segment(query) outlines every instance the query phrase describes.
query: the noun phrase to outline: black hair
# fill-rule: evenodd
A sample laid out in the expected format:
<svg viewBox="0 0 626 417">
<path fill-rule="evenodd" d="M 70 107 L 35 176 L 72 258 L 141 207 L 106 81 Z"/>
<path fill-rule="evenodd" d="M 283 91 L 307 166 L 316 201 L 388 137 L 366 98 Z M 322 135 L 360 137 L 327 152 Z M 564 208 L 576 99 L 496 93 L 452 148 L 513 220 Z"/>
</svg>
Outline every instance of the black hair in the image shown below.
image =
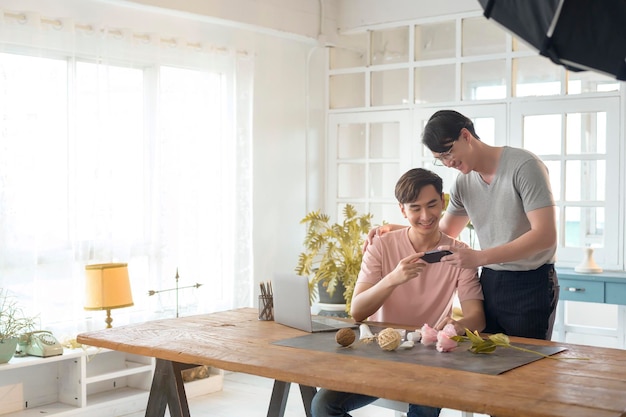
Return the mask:
<svg viewBox="0 0 626 417">
<path fill-rule="evenodd" d="M 422 189 L 424 187 L 428 185 L 433 185 L 438 194 L 441 195 L 443 191 L 443 181 L 441 177 L 434 172 L 421 168 L 414 168 L 402 175 L 398 181 L 395 188 L 395 195 L 398 202 L 402 204 L 411 203 L 417 200 Z"/>
<path fill-rule="evenodd" d="M 467 117 L 453 110 L 440 110 L 433 114 L 428 121 L 424 129 L 422 136 L 422 143 L 433 152 L 441 153 L 449 151 L 452 146 L 452 143 L 456 141 L 460 135 L 461 129 L 466 128 L 475 138 L 480 139 L 475 132 L 473 122 Z"/>
</svg>

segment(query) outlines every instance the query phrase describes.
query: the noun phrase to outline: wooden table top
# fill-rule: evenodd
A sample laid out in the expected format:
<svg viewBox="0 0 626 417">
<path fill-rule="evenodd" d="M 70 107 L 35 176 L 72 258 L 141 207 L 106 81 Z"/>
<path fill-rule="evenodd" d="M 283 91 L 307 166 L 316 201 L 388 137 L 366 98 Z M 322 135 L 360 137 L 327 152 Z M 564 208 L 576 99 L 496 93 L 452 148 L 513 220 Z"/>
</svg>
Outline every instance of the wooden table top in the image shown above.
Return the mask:
<svg viewBox="0 0 626 417">
<path fill-rule="evenodd" d="M 187 364 L 207 365 L 230 371 L 246 373 L 292 383 L 360 393 L 401 401 L 507 417 L 626 417 L 626 350 L 593 347 L 511 337 L 512 342 L 542 345 L 552 344 L 568 348 L 553 357 L 588 358 L 584 360 L 561 360 L 543 359 L 495 376 L 443 368 L 350 356 L 334 353 L 297 349 L 271 344 L 277 341 L 307 334 L 302 331 L 268 321 L 258 321 L 256 308 L 245 308 L 197 316 L 160 320 L 79 334 L 76 340 L 80 343 Z"/>
</svg>

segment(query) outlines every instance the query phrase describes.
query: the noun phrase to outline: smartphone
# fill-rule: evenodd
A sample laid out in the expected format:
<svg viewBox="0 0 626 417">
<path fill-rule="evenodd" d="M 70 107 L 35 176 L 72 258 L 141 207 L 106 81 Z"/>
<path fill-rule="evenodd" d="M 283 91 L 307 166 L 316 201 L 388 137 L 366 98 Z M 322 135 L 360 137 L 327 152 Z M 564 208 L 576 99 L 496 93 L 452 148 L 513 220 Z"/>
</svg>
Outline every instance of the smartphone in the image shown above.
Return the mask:
<svg viewBox="0 0 626 417">
<path fill-rule="evenodd" d="M 436 251 L 431 251 L 427 252 L 420 258 L 429 263 L 433 263 L 440 262 L 441 258 L 444 256 L 451 255 L 452 253 L 451 251 L 445 250 L 434 250 Z"/>
</svg>

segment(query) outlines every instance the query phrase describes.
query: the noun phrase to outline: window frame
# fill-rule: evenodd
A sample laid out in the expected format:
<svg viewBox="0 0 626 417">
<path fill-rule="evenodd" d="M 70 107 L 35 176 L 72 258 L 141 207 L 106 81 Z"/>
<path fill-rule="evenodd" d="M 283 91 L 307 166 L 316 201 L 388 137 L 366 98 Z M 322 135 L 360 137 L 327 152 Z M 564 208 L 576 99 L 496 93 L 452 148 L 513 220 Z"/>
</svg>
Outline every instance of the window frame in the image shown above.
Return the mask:
<svg viewBox="0 0 626 417">
<path fill-rule="evenodd" d="M 619 97 L 600 97 L 594 98 L 568 97 L 564 98 L 538 99 L 530 101 L 514 101 L 510 107 L 510 126 L 509 131 L 510 145 L 516 147 L 522 147 L 523 118 L 526 116 L 593 112 L 605 112 L 607 116 L 606 169 L 605 198 L 604 202 L 605 218 L 604 243 L 602 247 L 594 247 L 594 260 L 606 269 L 622 269 L 624 248 L 623 244 L 624 236 L 622 227 L 609 227 L 609 225 L 622 225 L 624 220 L 622 214 L 625 202 L 619 191 L 624 188 L 624 183 L 615 179 L 624 177 L 623 169 L 620 164 L 620 141 L 610 139 L 619 137 Z M 557 260 L 560 264 L 566 264 L 573 267 L 585 259 L 583 248 L 563 246 L 564 238 L 563 210 L 568 205 L 564 198 L 565 189 L 561 186 L 561 195 L 554 195 L 559 221 Z M 569 156 L 563 152 L 558 155 L 539 155 L 543 161 L 561 161 L 561 178 L 565 177 L 565 161 L 586 159 L 579 154 Z M 584 200 L 580 205 L 584 206 Z"/>
<path fill-rule="evenodd" d="M 340 113 L 330 114 L 328 118 L 327 187 L 327 209 L 332 218 L 338 218 L 341 214 L 341 207 L 346 204 L 351 204 L 369 212 L 371 204 L 398 205 L 393 195 L 393 190 L 395 186 L 395 181 L 405 172 L 411 168 L 416 148 L 413 144 L 413 137 L 410 133 L 412 129 L 410 112 L 406 110 L 397 110 L 395 111 L 379 111 Z M 340 160 L 337 150 L 338 140 L 338 127 L 343 124 L 365 124 L 366 147 L 369 143 L 369 135 L 371 123 L 398 123 L 400 135 L 398 143 L 398 158 L 370 158 L 368 153 L 362 158 Z M 367 195 L 353 198 L 347 197 L 339 197 L 338 192 L 338 164 L 346 161 L 365 165 L 365 186 L 361 189 L 370 190 L 369 182 L 371 163 L 391 163 L 397 165 L 398 171 L 396 178 L 386 186 L 390 187 L 384 191 L 387 196 L 390 192 L 391 197 L 374 197 Z M 404 219 L 399 217 L 384 219 L 374 217 L 373 223 L 379 223 L 383 220 L 396 223 Z"/>
</svg>

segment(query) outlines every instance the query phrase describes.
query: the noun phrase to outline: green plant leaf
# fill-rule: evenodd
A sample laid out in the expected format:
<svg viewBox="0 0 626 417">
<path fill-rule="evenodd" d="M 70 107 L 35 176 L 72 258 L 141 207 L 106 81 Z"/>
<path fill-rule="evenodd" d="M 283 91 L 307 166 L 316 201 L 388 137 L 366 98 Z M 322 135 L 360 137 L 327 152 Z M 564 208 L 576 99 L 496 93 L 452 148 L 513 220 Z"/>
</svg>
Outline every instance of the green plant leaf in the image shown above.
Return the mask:
<svg viewBox="0 0 626 417">
<path fill-rule="evenodd" d="M 497 346 L 492 342 L 488 340 L 483 340 L 482 342 L 473 344 L 471 348 L 469 350 L 473 352 L 474 353 L 480 354 L 491 353 L 495 351 Z"/>
<path fill-rule="evenodd" d="M 331 297 L 339 283 L 343 283 L 345 290 L 343 295 L 346 302 L 346 312 L 350 312 L 350 304 L 355 285 L 361 265 L 365 238 L 371 227 L 372 214 L 359 214 L 353 205 L 346 204 L 343 209 L 344 219 L 339 223 L 331 223 L 328 215 L 316 210 L 309 213 L 299 222 L 306 225 L 306 234 L 303 244 L 304 250 L 299 256 L 295 271 L 300 275 L 308 276 L 310 280 L 310 288 L 317 288 L 317 283 L 321 281 Z M 311 296 L 313 300 L 313 290 Z"/>
<path fill-rule="evenodd" d="M 0 288 L 0 341 L 20 336 L 22 334 L 34 330 L 35 326 L 36 317 L 29 317 L 25 315 L 23 311 L 19 306 L 16 298 L 9 294 L 8 290 Z"/>
<path fill-rule="evenodd" d="M 472 343 L 479 343 L 483 341 L 482 337 L 479 335 L 478 331 L 471 332 L 470 330 L 466 328 L 465 330 L 468 338 Z"/>
<path fill-rule="evenodd" d="M 510 340 L 508 336 L 502 333 L 498 333 L 488 336 L 488 337 L 493 343 L 499 346 L 508 347 L 510 347 Z"/>
<path fill-rule="evenodd" d="M 497 347 L 501 347 L 510 348 L 539 355 L 549 359 L 560 360 L 575 359 L 586 360 L 589 358 L 557 358 L 532 350 L 512 345 L 511 346 L 509 337 L 505 334 L 499 333 L 491 335 L 486 339 L 482 338 L 477 331 L 472 332 L 466 328 L 465 331 L 467 336 L 453 336 L 452 339 L 460 343 L 470 341 L 472 344 L 468 350 L 476 354 L 486 354 L 494 352 Z"/>
</svg>

